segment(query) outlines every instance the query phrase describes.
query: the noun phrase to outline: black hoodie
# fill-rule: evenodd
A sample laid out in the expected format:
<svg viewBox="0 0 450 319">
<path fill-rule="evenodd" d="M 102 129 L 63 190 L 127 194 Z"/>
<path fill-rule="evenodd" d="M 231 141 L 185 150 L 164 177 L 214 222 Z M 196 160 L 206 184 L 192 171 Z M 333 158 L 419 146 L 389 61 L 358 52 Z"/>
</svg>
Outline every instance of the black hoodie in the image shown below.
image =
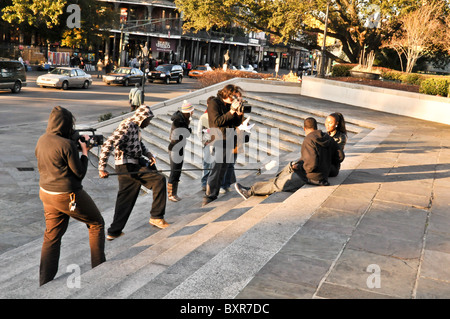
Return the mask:
<svg viewBox="0 0 450 319">
<path fill-rule="evenodd" d="M 180 156 L 184 155 L 183 154 L 183 149 L 186 144 L 187 139 L 190 135 L 192 130 L 189 126 L 189 121 L 184 115 L 181 111 L 177 111 L 171 116 L 172 124 L 170 134 L 170 143 L 168 148 L 171 152 L 175 145 L 181 142 L 180 152 Z M 176 130 L 181 128 L 186 130 Z"/>
<path fill-rule="evenodd" d="M 319 130 L 314 130 L 306 136 L 302 144 L 301 151 L 301 161 L 303 161 L 303 168 L 309 182 L 316 184 L 316 183 L 328 182 L 328 178 L 332 164 L 337 165 L 343 161 L 345 156 L 342 150 L 333 138 Z"/>
<path fill-rule="evenodd" d="M 62 193 L 74 192 L 83 188 L 81 182 L 87 172 L 88 158 L 82 154 L 81 159 L 75 142 L 69 138 L 73 135 L 74 120 L 70 111 L 60 106 L 55 106 L 51 112 L 48 123 L 46 133 L 41 136 L 38 141 L 36 146 L 35 153 L 38 163 L 38 168 L 40 176 L 39 186 L 47 191 Z"/>
</svg>

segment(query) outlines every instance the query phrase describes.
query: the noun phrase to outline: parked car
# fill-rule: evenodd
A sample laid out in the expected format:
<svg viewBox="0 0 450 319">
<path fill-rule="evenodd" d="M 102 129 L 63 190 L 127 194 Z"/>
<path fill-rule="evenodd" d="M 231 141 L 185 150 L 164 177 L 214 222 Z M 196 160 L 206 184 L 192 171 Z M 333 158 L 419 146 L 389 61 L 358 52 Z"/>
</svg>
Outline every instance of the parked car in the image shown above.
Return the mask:
<svg viewBox="0 0 450 319">
<path fill-rule="evenodd" d="M 208 71 L 212 71 L 212 68 L 208 65 L 199 65 L 190 70 L 190 71 L 188 75 L 190 77 L 196 77 L 200 76 L 206 72 Z"/>
<path fill-rule="evenodd" d="M 129 67 L 119 67 L 112 72 L 107 74 L 103 76 L 103 80 L 107 85 L 114 84 L 121 84 L 125 86 L 134 83 L 142 83 L 143 78 L 145 79 L 144 73 L 137 68 Z"/>
<path fill-rule="evenodd" d="M 27 85 L 26 78 L 26 74 L 25 67 L 22 63 L 18 61 L 8 60 L 0 60 L 0 89 L 10 89 L 14 93 L 19 93 L 21 90 L 21 88 Z"/>
<path fill-rule="evenodd" d="M 57 67 L 50 72 L 46 74 L 39 76 L 36 81 L 37 85 L 41 87 L 51 87 L 60 88 L 66 90 L 70 87 L 80 87 L 86 89 L 92 84 L 92 79 L 91 75 L 86 73 L 82 70 L 78 68 L 62 67 Z"/>
<path fill-rule="evenodd" d="M 148 72 L 148 79 L 151 83 L 152 82 L 156 80 L 160 80 L 168 84 L 172 81 L 177 81 L 177 83 L 181 83 L 182 82 L 183 74 L 183 70 L 181 66 L 181 65 L 168 64 L 164 64 L 159 66 L 153 71 Z"/>
<path fill-rule="evenodd" d="M 255 69 L 254 69 L 252 65 L 248 64 L 244 64 L 246 65 L 240 65 L 238 69 L 239 71 L 243 71 L 248 72 L 257 73 Z"/>
</svg>

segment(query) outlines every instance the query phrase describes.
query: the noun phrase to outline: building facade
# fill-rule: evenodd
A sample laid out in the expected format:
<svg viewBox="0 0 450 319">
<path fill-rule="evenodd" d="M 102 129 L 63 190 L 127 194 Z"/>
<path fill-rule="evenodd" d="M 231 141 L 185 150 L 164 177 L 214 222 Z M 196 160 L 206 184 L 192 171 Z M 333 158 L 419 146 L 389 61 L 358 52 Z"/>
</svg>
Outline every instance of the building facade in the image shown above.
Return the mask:
<svg viewBox="0 0 450 319">
<path fill-rule="evenodd" d="M 106 31 L 110 35 L 104 39 L 102 44 L 85 51 L 75 48 L 68 48 L 62 47 L 57 43 L 43 43 L 39 34 L 34 34 L 29 37 L 21 35 L 20 30 L 13 33 L 18 35 L 7 39 L 3 34 L 3 44 L 12 52 L 11 56 L 21 55 L 32 64 L 36 63 L 49 62 L 50 52 L 65 52 L 69 54 L 82 54 L 86 62 L 90 62 L 94 65 L 98 59 L 110 61 L 119 65 L 127 65 L 135 58 L 139 58 L 144 47 L 154 63 L 178 63 L 182 61 L 189 61 L 193 66 L 207 63 L 213 67 L 221 67 L 225 60 L 224 55 L 228 53 L 230 63 L 236 66 L 248 64 L 256 65 L 265 70 L 273 69 L 278 61 L 280 68 L 296 70 L 301 60 L 305 61 L 310 54 L 304 49 L 274 44 L 268 35 L 261 33 L 246 33 L 240 28 L 232 28 L 222 31 L 182 32 L 182 18 L 173 1 L 169 0 L 96 0 L 110 7 L 120 14 L 119 22 L 116 26 Z"/>
</svg>

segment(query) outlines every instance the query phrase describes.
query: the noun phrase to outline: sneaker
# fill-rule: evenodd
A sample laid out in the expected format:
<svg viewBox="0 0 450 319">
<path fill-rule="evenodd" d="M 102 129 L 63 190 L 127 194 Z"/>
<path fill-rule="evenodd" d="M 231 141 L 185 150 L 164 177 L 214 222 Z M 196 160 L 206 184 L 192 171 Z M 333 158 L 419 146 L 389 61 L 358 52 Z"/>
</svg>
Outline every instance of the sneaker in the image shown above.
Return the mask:
<svg viewBox="0 0 450 319">
<path fill-rule="evenodd" d="M 122 233 L 116 236 L 108 234 L 106 237 L 107 240 L 110 241 L 114 240 L 115 239 L 124 235 L 124 234 L 125 233 L 121 232 Z"/>
<path fill-rule="evenodd" d="M 229 187 L 225 188 L 220 188 L 220 189 L 219 193 L 221 194 L 225 194 L 231 191 L 231 188 Z"/>
<path fill-rule="evenodd" d="M 183 200 L 181 198 L 176 195 L 171 195 L 167 198 L 171 201 L 176 202 Z"/>
<path fill-rule="evenodd" d="M 161 229 L 167 228 L 170 225 L 163 219 L 150 218 L 149 223 L 149 224 Z"/>
<path fill-rule="evenodd" d="M 252 196 L 252 194 L 250 188 L 245 187 L 238 183 L 235 183 L 235 188 L 238 193 L 246 200 L 250 197 Z"/>
</svg>

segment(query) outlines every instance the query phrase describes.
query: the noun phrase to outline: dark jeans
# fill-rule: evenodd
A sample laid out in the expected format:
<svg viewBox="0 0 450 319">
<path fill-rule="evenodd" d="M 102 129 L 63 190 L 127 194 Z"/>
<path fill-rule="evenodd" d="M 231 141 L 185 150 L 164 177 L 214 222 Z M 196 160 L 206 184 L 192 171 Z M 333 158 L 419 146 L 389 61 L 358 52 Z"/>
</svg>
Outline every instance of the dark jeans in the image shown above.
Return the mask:
<svg viewBox="0 0 450 319">
<path fill-rule="evenodd" d="M 303 186 L 306 182 L 306 177 L 302 177 L 301 171 L 293 171 L 290 166 L 290 164 L 288 164 L 273 178 L 268 181 L 257 182 L 251 187 L 252 195 L 259 195 L 263 196 L 272 194 L 276 192 L 294 192 Z"/>
<path fill-rule="evenodd" d="M 205 196 L 213 200 L 217 199 L 222 183 L 228 167 L 230 163 L 235 163 L 236 155 L 232 153 L 232 149 L 226 149 L 226 141 L 217 141 L 219 147 L 223 147 L 220 151 L 215 145 L 214 150 L 214 161 L 212 164 L 210 173 L 208 177 Z"/>
<path fill-rule="evenodd" d="M 145 173 L 118 175 L 119 189 L 117 196 L 113 222 L 108 230 L 108 234 L 115 236 L 119 236 L 127 222 L 139 194 L 142 185 L 149 189 L 151 189 L 153 193 L 153 201 L 150 213 L 152 218 L 160 219 L 164 217 L 167 197 L 166 188 L 166 178 L 162 174 L 136 164 L 126 164 L 122 165 L 116 165 L 116 169 L 117 173 L 136 172 L 147 172 Z"/>
<path fill-rule="evenodd" d="M 180 181 L 182 166 L 183 168 L 183 161 L 179 162 L 180 158 L 176 158 L 180 156 L 175 156 L 175 157 L 177 161 L 174 161 L 172 151 L 169 151 L 170 167 L 171 171 L 169 176 L 168 183 L 172 184 Z"/>
<path fill-rule="evenodd" d="M 94 268 L 106 260 L 104 252 L 105 240 L 104 221 L 99 210 L 89 195 L 84 190 L 76 191 L 75 196 L 76 208 L 73 212 L 69 210 L 70 194 L 63 194 L 53 195 L 40 190 L 40 197 L 44 207 L 46 227 L 42 248 L 40 266 L 40 286 L 54 279 L 58 269 L 59 260 L 60 254 L 61 240 L 68 227 L 70 217 L 71 217 L 86 224 L 89 232 L 89 239 L 91 254 L 91 264 Z"/>
</svg>

